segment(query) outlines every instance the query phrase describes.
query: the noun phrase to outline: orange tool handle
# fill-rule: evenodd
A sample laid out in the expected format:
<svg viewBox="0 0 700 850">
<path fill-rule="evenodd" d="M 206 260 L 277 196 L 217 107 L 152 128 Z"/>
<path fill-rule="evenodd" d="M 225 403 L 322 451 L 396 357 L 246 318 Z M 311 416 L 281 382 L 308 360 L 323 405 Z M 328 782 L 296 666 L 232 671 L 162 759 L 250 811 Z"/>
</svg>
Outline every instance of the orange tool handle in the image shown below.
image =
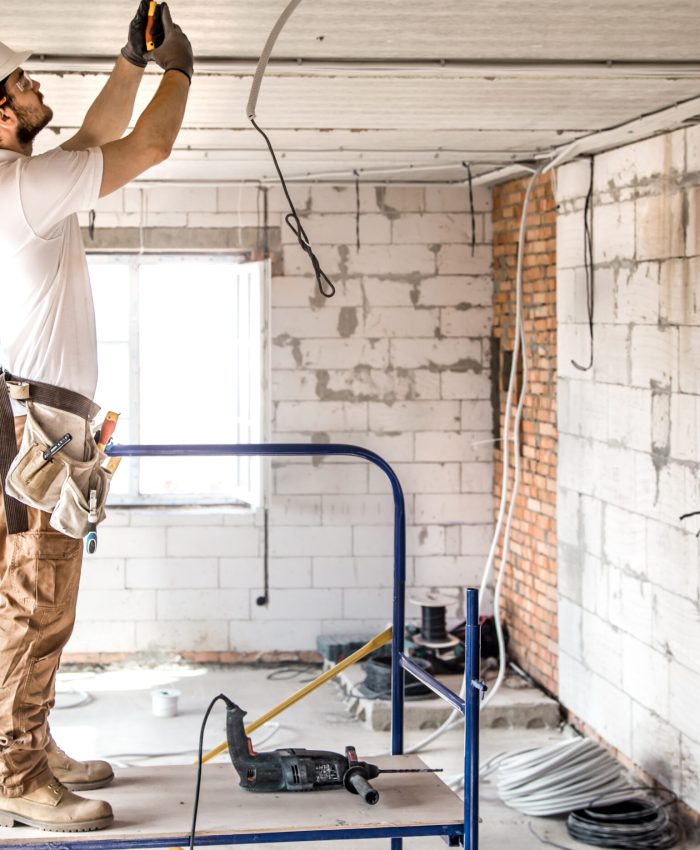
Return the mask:
<svg viewBox="0 0 700 850">
<path fill-rule="evenodd" d="M 153 28 L 155 20 L 155 15 L 158 3 L 154 0 L 151 0 L 148 11 L 148 16 L 145 33 L 146 49 L 147 51 L 151 51 L 155 49 L 155 43 L 153 39 Z"/>
<path fill-rule="evenodd" d="M 113 434 L 120 414 L 110 411 L 106 415 L 100 430 L 99 441 L 96 447 L 103 452 L 106 446 Z"/>
</svg>

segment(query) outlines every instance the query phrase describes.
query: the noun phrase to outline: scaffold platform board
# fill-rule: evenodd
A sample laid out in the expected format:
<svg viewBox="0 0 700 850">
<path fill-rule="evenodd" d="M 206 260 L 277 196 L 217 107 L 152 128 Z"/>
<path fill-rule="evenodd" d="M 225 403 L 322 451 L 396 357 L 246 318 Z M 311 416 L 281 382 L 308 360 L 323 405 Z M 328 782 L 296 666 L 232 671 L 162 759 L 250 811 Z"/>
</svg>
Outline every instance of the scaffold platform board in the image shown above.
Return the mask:
<svg viewBox="0 0 700 850">
<path fill-rule="evenodd" d="M 369 805 L 358 796 L 341 789 L 312 792 L 260 794 L 243 791 L 231 763 L 216 763 L 203 766 L 196 845 L 250 844 L 349 838 L 391 837 L 399 833 L 404 836 L 457 835 L 463 833 L 464 815 L 463 802 L 433 773 L 388 774 L 373 780 L 373 786 L 381 793 L 377 805 Z M 5 850 L 28 847 L 55 850 L 62 848 L 82 850 L 116 848 L 187 847 L 189 843 L 197 767 L 191 764 L 115 770 L 115 782 L 104 789 L 82 794 L 109 800 L 115 812 L 115 822 L 111 828 L 89 833 L 51 833 L 24 826 L 0 829 L 0 842 Z M 385 768 L 421 768 L 426 766 L 416 755 L 378 757 L 369 760 Z"/>
</svg>

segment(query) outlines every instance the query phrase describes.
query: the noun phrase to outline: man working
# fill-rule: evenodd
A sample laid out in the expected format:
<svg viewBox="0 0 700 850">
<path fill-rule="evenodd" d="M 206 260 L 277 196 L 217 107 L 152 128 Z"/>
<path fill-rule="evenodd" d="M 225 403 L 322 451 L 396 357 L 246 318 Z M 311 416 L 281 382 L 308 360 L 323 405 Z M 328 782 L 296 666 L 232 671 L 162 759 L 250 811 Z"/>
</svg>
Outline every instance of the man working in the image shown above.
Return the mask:
<svg viewBox="0 0 700 850">
<path fill-rule="evenodd" d="M 91 107 L 78 133 L 57 149 L 32 157 L 33 139 L 53 119 L 38 86 L 21 67 L 31 53 L 16 53 L 0 42 L 0 257 L 0 471 L 4 486 L 8 463 L 16 453 L 27 418 L 18 399 L 24 398 L 76 413 L 87 422 L 96 412 L 92 403 L 97 380 L 95 321 L 85 256 L 76 213 L 93 207 L 98 199 L 121 188 L 150 167 L 168 158 L 182 122 L 193 70 L 193 55 L 187 36 L 173 23 L 166 3 L 160 7 L 163 42 L 147 54 L 145 37 L 149 2 L 142 0 L 129 29 L 128 39 L 105 86 Z M 0 825 L 11 826 L 16 822 L 54 831 L 84 831 L 106 827 L 114 820 L 108 802 L 80 797 L 72 791 L 101 788 L 114 778 L 107 762 L 78 762 L 61 751 L 51 737 L 47 718 L 54 701 L 55 677 L 61 653 L 73 629 L 83 543 L 50 527 L 48 513 L 24 505 L 4 493 L 0 495 Z M 165 71 L 156 93 L 130 133 L 122 138 L 130 120 L 136 95 L 148 59 Z"/>
</svg>

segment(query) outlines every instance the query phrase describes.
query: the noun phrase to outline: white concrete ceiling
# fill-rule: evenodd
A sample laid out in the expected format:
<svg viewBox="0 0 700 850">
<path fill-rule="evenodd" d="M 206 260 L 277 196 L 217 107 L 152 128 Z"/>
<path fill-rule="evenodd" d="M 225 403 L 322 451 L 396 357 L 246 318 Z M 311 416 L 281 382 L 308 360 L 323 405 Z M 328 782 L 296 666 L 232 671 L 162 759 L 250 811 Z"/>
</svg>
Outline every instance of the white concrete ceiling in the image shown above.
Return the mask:
<svg viewBox="0 0 700 850">
<path fill-rule="evenodd" d="M 652 125 L 634 124 L 614 136 L 612 144 L 675 126 L 700 114 L 700 17 L 695 0 L 428 0 L 303 0 L 280 36 L 263 84 L 257 110 L 258 122 L 269 132 L 287 177 L 351 180 L 356 169 L 364 180 L 463 180 L 467 161 L 475 174 L 493 171 L 502 164 L 525 160 L 570 142 L 666 110 Z M 171 0 L 172 14 L 191 38 L 198 64 L 183 131 L 171 160 L 149 173 L 147 179 L 186 181 L 255 181 L 275 177 L 263 139 L 251 128 L 244 111 L 257 57 L 286 0 Z M 0 40 L 36 51 L 27 65 L 41 80 L 46 99 L 55 109 L 55 135 L 45 132 L 42 147 L 51 146 L 75 131 L 121 45 L 137 0 L 35 0 L 4 0 L 0 9 Z M 149 73 L 136 109 L 141 109 L 155 89 L 158 75 Z"/>
</svg>

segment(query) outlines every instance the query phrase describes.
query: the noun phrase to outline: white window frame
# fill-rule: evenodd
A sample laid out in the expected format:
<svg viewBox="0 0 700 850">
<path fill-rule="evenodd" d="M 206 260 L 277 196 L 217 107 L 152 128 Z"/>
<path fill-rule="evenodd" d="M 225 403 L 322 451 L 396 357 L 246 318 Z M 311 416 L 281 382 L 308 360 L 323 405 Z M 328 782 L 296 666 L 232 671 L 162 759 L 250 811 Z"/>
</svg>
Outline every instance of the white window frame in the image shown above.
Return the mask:
<svg viewBox="0 0 700 850">
<path fill-rule="evenodd" d="M 200 260 L 215 263 L 238 261 L 241 266 L 251 264 L 244 256 L 219 252 L 210 254 L 158 252 L 143 253 L 103 252 L 87 252 L 90 265 L 118 263 L 129 267 L 129 433 L 125 434 L 120 428 L 114 436 L 117 443 L 139 444 L 140 402 L 139 321 L 139 266 L 163 262 Z M 131 464 L 128 494 L 110 493 L 108 503 L 116 507 L 177 507 L 234 506 L 246 509 L 255 509 L 266 504 L 269 485 L 269 458 L 237 457 L 238 487 L 243 479 L 242 470 L 247 469 L 249 497 L 245 499 L 234 495 L 229 498 L 216 495 L 143 494 L 139 492 L 140 476 L 140 457 L 134 457 Z M 260 411 L 259 424 L 244 429 L 240 420 L 236 423 L 237 438 L 231 443 L 268 442 L 270 431 L 270 302 L 271 268 L 269 260 L 254 262 L 258 267 L 260 287 L 259 298 L 260 314 L 254 316 L 252 309 L 248 315 L 248 322 L 260 327 L 260 382 L 250 382 L 250 396 L 247 402 L 252 406 L 257 402 Z M 241 439 L 241 431 L 249 431 L 245 439 Z M 167 464 L 168 458 L 160 458 L 158 462 Z M 249 333 L 254 333 L 255 327 L 249 327 Z M 242 401 L 237 398 L 239 409 Z"/>
</svg>

